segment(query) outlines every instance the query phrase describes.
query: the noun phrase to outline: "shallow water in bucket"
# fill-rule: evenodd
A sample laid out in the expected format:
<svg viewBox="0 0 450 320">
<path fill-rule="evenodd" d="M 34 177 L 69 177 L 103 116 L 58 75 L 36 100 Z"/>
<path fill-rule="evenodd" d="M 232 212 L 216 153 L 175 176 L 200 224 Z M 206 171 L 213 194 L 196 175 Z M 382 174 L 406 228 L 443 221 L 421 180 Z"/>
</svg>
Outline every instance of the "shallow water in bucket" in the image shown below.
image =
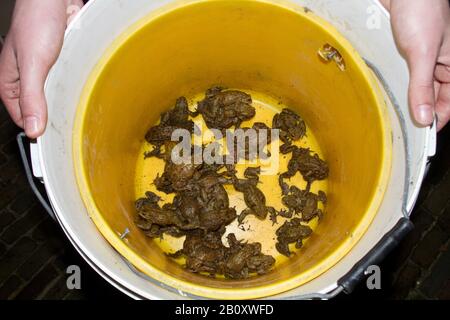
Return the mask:
<svg viewBox="0 0 450 320">
<path fill-rule="evenodd" d="M 238 240 L 261 243 L 263 253 L 273 256 L 276 260 L 275 267 L 290 260 L 275 249 L 276 239 L 275 231 L 288 219 L 278 216 L 277 223 L 273 224 L 268 215 L 263 221 L 250 214 L 243 223 L 239 225 L 237 219 L 227 226 L 226 231 L 222 239 L 224 244 L 227 245 L 226 238 L 227 234 L 234 233 Z M 135 188 L 136 198 L 145 197 L 145 192 L 151 191 L 159 195 L 162 199 L 161 204 L 173 201 L 174 194 L 168 195 L 157 190 L 153 182 L 157 175 L 164 171 L 164 161 L 155 157 L 144 159 L 144 153 L 153 149 L 152 145 L 144 141 L 141 148 L 140 156 L 137 161 L 136 168 Z M 278 181 L 278 175 L 287 170 L 287 164 L 292 154 L 284 155 L 280 153 L 278 159 L 278 170 L 272 174 L 272 168 L 266 163 L 266 170 L 270 174 L 264 174 L 265 166 L 261 166 L 262 173 L 258 187 L 265 195 L 267 205 L 279 210 L 286 207 L 281 202 L 281 191 Z M 252 120 L 243 122 L 241 127 L 251 127 L 254 122 L 262 122 L 271 128 L 274 115 L 283 109 L 288 107 L 270 96 L 249 90 L 242 90 L 252 96 L 253 104 L 256 110 L 256 115 Z M 152 239 L 165 253 L 174 253 L 182 248 L 185 237 L 175 237 L 164 234 L 163 238 Z M 311 129 L 307 126 L 306 136 L 293 144 L 309 149 L 323 159 L 323 155 L 318 143 Z M 235 191 L 231 185 L 224 186 L 230 198 L 230 207 L 235 207 L 237 214 L 246 208 L 242 193 Z M 294 177 L 285 181 L 290 185 L 294 185 L 304 190 L 306 187 L 306 183 L 298 172 Z M 317 194 L 319 190 L 327 192 L 327 180 L 312 182 L 311 191 Z M 200 93 L 188 99 L 190 111 L 195 111 L 196 103 L 204 98 L 204 94 Z M 238 177 L 243 177 L 244 168 L 261 165 L 261 163 L 247 164 L 237 164 Z M 207 129 L 201 115 L 193 119 L 203 130 Z M 317 217 L 306 223 L 314 231 L 319 221 Z M 293 254 L 301 254 L 301 249 L 296 249 L 295 244 L 291 244 L 290 249 Z M 176 262 L 183 266 L 185 258 L 177 258 Z M 326 214 L 326 210 L 319 201 L 319 206 Z M 308 239 L 304 239 L 303 244 L 307 243 Z M 273 142 L 273 145 L 278 147 L 277 143 Z M 274 151 L 270 149 L 273 156 Z"/>
</svg>

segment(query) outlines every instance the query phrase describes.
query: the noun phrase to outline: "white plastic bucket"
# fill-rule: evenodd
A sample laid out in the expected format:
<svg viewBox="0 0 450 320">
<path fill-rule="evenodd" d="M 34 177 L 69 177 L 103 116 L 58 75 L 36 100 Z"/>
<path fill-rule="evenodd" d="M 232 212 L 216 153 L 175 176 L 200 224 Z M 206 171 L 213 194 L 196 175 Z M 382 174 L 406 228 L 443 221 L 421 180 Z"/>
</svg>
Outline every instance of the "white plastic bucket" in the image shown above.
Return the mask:
<svg viewBox="0 0 450 320">
<path fill-rule="evenodd" d="M 83 87 L 96 64 L 113 42 L 133 24 L 151 13 L 177 1 L 157 1 L 137 0 L 125 2 L 118 0 L 102 1 L 98 0 L 89 2 L 67 29 L 64 45 L 60 57 L 48 76 L 45 90 L 48 102 L 49 118 L 47 130 L 32 148 L 33 175 L 43 181 L 57 220 L 74 246 L 92 267 L 110 283 L 133 298 L 162 299 L 201 298 L 146 276 L 138 271 L 106 241 L 92 221 L 79 192 L 74 170 L 73 143 L 74 120 Z M 287 299 L 304 298 L 328 298 L 342 291 L 350 291 L 368 263 L 378 260 L 408 227 L 407 220 L 416 200 L 426 169 L 428 159 L 435 152 L 435 130 L 431 128 L 416 128 L 410 118 L 407 101 L 408 73 L 407 66 L 397 51 L 391 32 L 388 14 L 376 0 L 347 0 L 344 5 L 340 0 L 300 0 L 296 1 L 279 1 L 284 4 L 289 2 L 306 7 L 316 15 L 328 21 L 350 42 L 373 71 L 384 90 L 392 131 L 392 169 L 385 195 L 377 214 L 367 230 L 350 252 L 319 276 L 298 287 L 271 297 Z M 182 3 L 191 3 L 196 1 L 182 1 Z"/>
</svg>

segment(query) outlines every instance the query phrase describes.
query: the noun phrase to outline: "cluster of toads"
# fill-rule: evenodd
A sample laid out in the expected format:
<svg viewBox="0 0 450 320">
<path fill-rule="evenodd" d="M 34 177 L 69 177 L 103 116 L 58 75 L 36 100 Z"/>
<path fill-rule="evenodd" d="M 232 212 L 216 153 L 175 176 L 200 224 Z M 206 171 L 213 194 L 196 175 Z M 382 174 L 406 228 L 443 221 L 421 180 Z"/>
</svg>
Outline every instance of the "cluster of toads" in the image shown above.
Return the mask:
<svg viewBox="0 0 450 320">
<path fill-rule="evenodd" d="M 137 200 L 135 205 L 137 212 L 136 225 L 152 238 L 161 237 L 166 234 L 176 237 L 186 236 L 182 249 L 175 253 L 168 255 L 174 258 L 184 257 L 187 269 L 192 272 L 219 275 L 234 279 L 246 278 L 252 274 L 265 274 L 273 268 L 275 260 L 272 256 L 263 254 L 260 243 L 245 243 L 236 239 L 233 233 L 227 234 L 227 247 L 222 240 L 226 227 L 237 218 L 241 224 L 247 215 L 253 215 L 262 220 L 269 216 L 272 223 L 276 224 L 278 215 L 288 219 L 276 231 L 277 242 L 276 247 L 281 254 L 290 256 L 289 244 L 294 244 L 298 249 L 302 244 L 302 240 L 310 236 L 312 231 L 307 225 L 301 224 L 317 217 L 321 218 L 323 214 L 318 205 L 319 202 L 326 203 L 326 195 L 322 192 L 315 194 L 309 190 L 313 181 L 326 179 L 328 175 L 328 165 L 308 149 L 298 147 L 293 144 L 306 135 L 306 127 L 304 121 L 293 111 L 285 109 L 273 118 L 272 128 L 279 129 L 279 137 L 283 144 L 279 151 L 284 154 L 291 154 L 287 171 L 279 175 L 279 182 L 283 196 L 282 201 L 286 208 L 279 210 L 266 205 L 265 194 L 258 188 L 260 167 L 247 167 L 244 173 L 244 178 L 237 178 L 234 164 L 196 164 L 192 162 L 174 163 L 170 157 L 176 142 L 171 141 L 172 132 L 177 129 L 186 129 L 193 134 L 195 126 L 191 118 L 201 115 L 208 128 L 223 131 L 232 128 L 240 128 L 242 122 L 252 119 L 256 113 L 251 96 L 244 92 L 213 87 L 207 91 L 203 100 L 199 102 L 195 113 L 189 110 L 186 98 L 182 97 L 178 99 L 174 108 L 162 114 L 159 124 L 150 128 L 144 138 L 155 148 L 144 157 L 157 157 L 165 161 L 164 173 L 158 175 L 154 181 L 157 190 L 167 194 L 175 194 L 172 203 L 159 204 L 161 198 L 153 192 L 147 192 L 145 197 Z M 230 204 L 225 185 L 229 185 L 242 194 L 247 208 L 238 214 Z M 307 183 L 305 191 L 287 184 L 285 180 L 294 176 L 298 171 Z M 263 129 L 270 129 L 266 124 L 255 122 L 252 128 L 256 130 Z M 204 148 L 204 146 L 192 146 L 192 148 Z M 246 152 L 242 157 L 249 158 Z M 268 134 L 267 144 L 271 142 Z"/>
</svg>

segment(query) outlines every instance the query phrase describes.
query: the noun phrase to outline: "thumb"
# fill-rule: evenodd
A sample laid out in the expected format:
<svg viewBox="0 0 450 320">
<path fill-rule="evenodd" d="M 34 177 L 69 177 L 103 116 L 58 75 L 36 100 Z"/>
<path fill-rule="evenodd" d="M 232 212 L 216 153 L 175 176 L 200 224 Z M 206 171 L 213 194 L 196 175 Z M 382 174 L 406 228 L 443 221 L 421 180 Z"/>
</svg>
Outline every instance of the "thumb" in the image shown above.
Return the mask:
<svg viewBox="0 0 450 320">
<path fill-rule="evenodd" d="M 415 53 L 410 55 L 408 61 L 410 72 L 409 98 L 411 110 L 414 119 L 420 126 L 427 126 L 432 124 L 434 120 L 435 97 L 434 88 L 434 74 L 437 57 L 438 55 Z"/>
<path fill-rule="evenodd" d="M 32 138 L 36 138 L 43 134 L 45 130 L 47 119 L 47 105 L 44 92 L 44 88 L 45 80 L 51 66 L 43 61 L 46 59 L 40 59 L 38 55 L 33 56 L 29 56 L 19 60 L 20 84 L 21 88 L 19 102 L 23 120 L 23 126 L 28 137 Z"/>
</svg>

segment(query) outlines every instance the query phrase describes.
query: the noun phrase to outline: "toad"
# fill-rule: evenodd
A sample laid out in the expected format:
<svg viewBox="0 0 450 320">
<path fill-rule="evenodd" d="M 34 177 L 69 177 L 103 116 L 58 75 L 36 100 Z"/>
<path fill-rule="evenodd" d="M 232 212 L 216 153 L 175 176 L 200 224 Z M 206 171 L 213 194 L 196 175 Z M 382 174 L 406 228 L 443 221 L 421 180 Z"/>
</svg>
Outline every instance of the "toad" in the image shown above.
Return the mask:
<svg viewBox="0 0 450 320">
<path fill-rule="evenodd" d="M 189 120 L 190 110 L 189 112 L 187 100 L 184 96 L 177 99 L 175 107 L 161 115 L 159 124 L 150 128 L 145 135 L 145 140 L 154 146 L 153 150 L 144 154 L 146 158 L 155 156 L 157 157 L 161 157 L 161 147 L 167 142 L 171 141 L 172 133 L 177 129 L 185 129 L 192 133 L 194 132 L 194 125 L 193 121 Z"/>
<path fill-rule="evenodd" d="M 214 232 L 209 232 L 205 234 L 199 231 L 194 231 L 188 234 L 181 250 L 170 256 L 177 258 L 181 256 L 186 256 L 186 268 L 190 271 L 196 273 L 205 272 L 212 275 L 223 274 L 227 278 L 238 279 L 247 278 L 251 273 L 264 274 L 270 271 L 275 263 L 275 259 L 268 255 L 261 253 L 261 243 L 243 243 L 237 240 L 233 232 L 227 235 L 228 248 L 223 244 L 221 239 L 226 229 L 222 228 Z"/>
<path fill-rule="evenodd" d="M 315 217 L 322 219 L 323 214 L 322 210 L 318 208 L 318 202 L 326 203 L 326 196 L 323 191 L 319 191 L 318 195 L 315 194 L 306 190 L 301 190 L 295 186 L 291 186 L 289 194 L 283 197 L 282 200 L 283 204 L 296 214 L 301 214 L 302 220 L 308 222 Z"/>
<path fill-rule="evenodd" d="M 237 240 L 234 234 L 231 233 L 226 237 L 229 245 L 228 256 L 225 265 L 225 276 L 234 279 L 238 279 L 247 278 L 250 273 L 256 273 L 260 275 L 264 274 L 271 270 L 271 269 L 275 263 L 275 259 L 271 256 L 265 255 L 261 252 L 261 244 L 257 242 L 253 243 L 243 243 Z"/>
<path fill-rule="evenodd" d="M 257 184 L 259 180 L 260 168 L 258 167 L 252 168 L 250 167 L 245 170 L 244 175 L 247 179 L 238 179 L 235 174 L 232 179 L 234 188 L 235 190 L 243 193 L 245 203 L 248 207 L 242 211 L 238 218 L 238 222 L 242 223 L 247 215 L 253 214 L 258 218 L 262 220 L 265 219 L 269 211 L 266 205 L 266 200 L 265 196 L 261 190 L 257 188 Z"/>
<path fill-rule="evenodd" d="M 272 122 L 272 129 L 280 129 L 280 139 L 284 144 L 280 147 L 280 151 L 284 154 L 288 153 L 292 151 L 292 142 L 299 140 L 305 136 L 306 132 L 306 127 L 305 123 L 301 117 L 293 111 L 289 109 L 284 108 L 281 113 L 275 115 Z"/>
<path fill-rule="evenodd" d="M 307 183 L 307 190 L 309 190 L 311 183 L 317 180 L 322 180 L 327 178 L 329 173 L 329 169 L 327 164 L 324 160 L 320 159 L 317 154 L 311 155 L 311 151 L 309 149 L 297 147 L 294 146 L 292 153 L 292 156 L 288 163 L 288 170 L 279 176 L 279 183 L 282 190 L 283 195 L 287 195 L 289 191 L 289 187 L 284 181 L 284 179 L 293 177 L 299 171 Z"/>
<path fill-rule="evenodd" d="M 198 103 L 197 110 L 193 115 L 201 114 L 208 128 L 221 130 L 223 131 L 232 127 L 239 128 L 242 122 L 250 119 L 254 117 L 256 112 L 254 107 L 252 105 L 252 100 L 251 96 L 243 92 L 235 90 L 229 90 L 225 91 L 219 87 L 214 87 L 207 90 L 204 99 Z"/>
<path fill-rule="evenodd" d="M 264 148 L 271 143 L 271 130 L 268 126 L 263 123 L 259 122 L 255 122 L 251 128 L 240 128 L 243 130 L 244 140 L 240 140 L 236 137 L 232 140 L 232 144 L 230 143 L 231 141 L 227 141 L 229 149 L 233 148 L 235 157 L 234 161 L 237 163 L 240 158 L 248 160 L 255 160 L 258 156 L 263 159 L 266 159 L 271 155 L 264 152 Z M 254 137 L 248 134 L 248 130 L 254 130 L 255 134 Z"/>
<path fill-rule="evenodd" d="M 295 243 L 296 248 L 301 248 L 303 240 L 311 235 L 312 231 L 310 227 L 301 224 L 301 220 L 298 218 L 294 218 L 289 221 L 286 221 L 281 227 L 277 229 L 276 233 L 277 237 L 276 249 L 282 254 L 288 257 L 292 254 L 289 248 L 289 244 Z"/>
</svg>

